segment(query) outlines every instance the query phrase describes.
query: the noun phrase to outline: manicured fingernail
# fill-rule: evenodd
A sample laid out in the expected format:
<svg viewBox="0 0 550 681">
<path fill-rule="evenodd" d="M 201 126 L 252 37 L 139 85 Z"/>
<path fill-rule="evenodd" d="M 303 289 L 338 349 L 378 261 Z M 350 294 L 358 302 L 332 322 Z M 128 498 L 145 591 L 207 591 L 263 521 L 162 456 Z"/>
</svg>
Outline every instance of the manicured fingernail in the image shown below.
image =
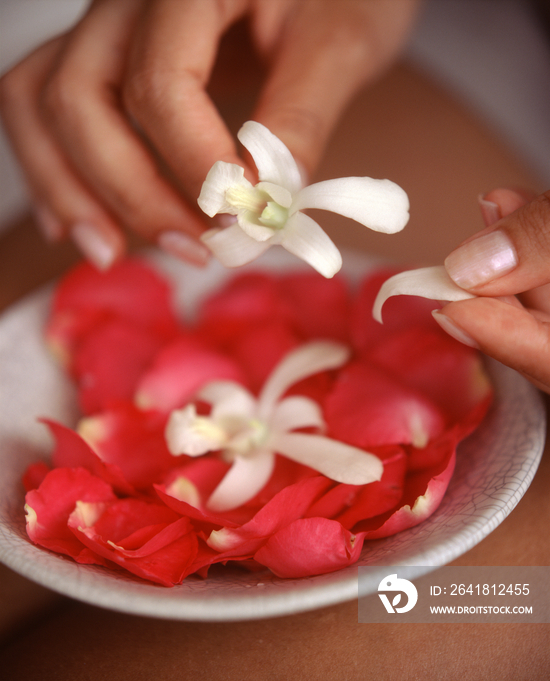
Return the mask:
<svg viewBox="0 0 550 681">
<path fill-rule="evenodd" d="M 479 349 L 479 346 L 476 341 L 469 336 L 466 332 L 455 324 L 449 317 L 437 310 L 432 311 L 432 315 L 435 320 L 446 333 L 456 340 L 472 348 Z"/>
<path fill-rule="evenodd" d="M 216 225 L 220 228 L 224 229 L 236 223 L 237 221 L 237 217 L 233 215 L 227 214 L 220 214 L 216 216 Z"/>
<path fill-rule="evenodd" d="M 113 263 L 116 257 L 116 250 L 114 246 L 96 226 L 91 223 L 84 222 L 75 224 L 71 231 L 72 237 L 78 247 L 87 259 L 99 269 L 104 270 L 108 269 Z"/>
<path fill-rule="evenodd" d="M 513 270 L 518 264 L 518 258 L 513 244 L 504 232 L 497 230 L 476 238 L 459 247 L 448 256 L 445 261 L 445 266 L 450 277 L 461 287 L 467 289 L 489 282 Z"/>
<path fill-rule="evenodd" d="M 63 231 L 62 224 L 46 206 L 40 205 L 34 207 L 34 212 L 36 223 L 39 229 L 46 241 L 51 242 L 57 241 L 62 237 Z"/>
<path fill-rule="evenodd" d="M 305 166 L 301 161 L 297 160 L 296 161 L 296 162 L 300 175 L 303 186 L 305 186 L 309 184 L 310 178 L 309 174 Z"/>
<path fill-rule="evenodd" d="M 211 254 L 209 249 L 202 243 L 184 233 L 175 231 L 165 231 L 159 235 L 157 242 L 160 248 L 171 255 L 183 260 L 203 267 L 208 261 Z"/>
<path fill-rule="evenodd" d="M 478 201 L 482 215 L 483 220 L 486 226 L 490 226 L 496 222 L 501 219 L 502 216 L 498 204 L 492 201 L 486 200 L 483 196 L 479 194 Z"/>
</svg>

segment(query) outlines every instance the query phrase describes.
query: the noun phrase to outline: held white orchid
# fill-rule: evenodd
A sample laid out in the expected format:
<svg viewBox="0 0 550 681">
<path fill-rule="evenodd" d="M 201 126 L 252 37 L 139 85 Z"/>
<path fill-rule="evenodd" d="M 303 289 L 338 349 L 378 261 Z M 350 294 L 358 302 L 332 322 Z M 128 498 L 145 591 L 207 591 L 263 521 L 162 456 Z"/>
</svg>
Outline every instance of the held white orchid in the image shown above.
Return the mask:
<svg viewBox="0 0 550 681">
<path fill-rule="evenodd" d="M 340 252 L 319 225 L 302 211 L 309 208 L 329 210 L 355 220 L 373 230 L 386 233 L 395 233 L 403 229 L 409 218 L 409 200 L 404 190 L 391 181 L 359 177 L 334 179 L 303 187 L 299 168 L 287 147 L 263 125 L 249 120 L 239 131 L 238 138 L 254 159 L 260 181 L 254 186 L 245 178 L 242 166 L 219 161 L 210 170 L 203 185 L 198 201 L 200 207 L 210 217 L 223 213 L 236 216 L 236 222 L 223 229 L 211 229 L 202 236 L 202 240 L 226 267 L 238 267 L 254 260 L 273 245 L 278 244 L 305 261 L 326 277 L 333 277 L 343 265 Z"/>
<path fill-rule="evenodd" d="M 464 300 L 477 297 L 456 285 L 443 266 L 435 266 L 401 272 L 385 281 L 381 287 L 374 302 L 372 314 L 375 320 L 382 323 L 382 307 L 388 298 L 398 295 L 412 295 L 440 301 L 450 302 Z"/>
<path fill-rule="evenodd" d="M 174 455 L 199 456 L 211 451 L 221 451 L 224 458 L 233 464 L 207 502 L 208 509 L 219 512 L 238 507 L 253 498 L 269 480 L 274 468 L 276 453 L 312 468 L 335 481 L 356 485 L 361 485 L 380 480 L 384 466 L 379 458 L 365 451 L 321 435 L 293 431 L 313 427 L 322 432 L 324 422 L 319 405 L 311 399 L 301 396 L 282 397 L 292 385 L 311 375 L 343 365 L 350 355 L 347 346 L 327 341 L 318 341 L 304 345 L 286 355 L 269 377 L 257 399 L 240 384 L 228 381 L 212 382 L 203 387 L 196 397 L 212 406 L 209 416 L 197 415 L 194 403 L 172 412 L 166 427 L 166 439 L 170 452 Z"/>
</svg>

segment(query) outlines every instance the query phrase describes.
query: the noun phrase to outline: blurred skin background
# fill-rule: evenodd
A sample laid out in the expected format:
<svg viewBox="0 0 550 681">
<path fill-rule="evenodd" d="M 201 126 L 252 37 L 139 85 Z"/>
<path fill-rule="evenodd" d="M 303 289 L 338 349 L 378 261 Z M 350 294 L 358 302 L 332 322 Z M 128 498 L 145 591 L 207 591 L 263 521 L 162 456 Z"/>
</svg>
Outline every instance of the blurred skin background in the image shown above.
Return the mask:
<svg viewBox="0 0 550 681">
<path fill-rule="evenodd" d="M 374 6 L 390 5 L 392 39 L 340 98 L 319 143 L 301 147 L 303 138 L 279 121 L 279 133 L 314 180 L 355 174 L 390 178 L 405 188 L 411 198 L 412 220 L 403 233 L 391 238 L 343 228 L 337 218 L 323 219 L 323 225 L 340 245 L 374 252 L 409 265 L 438 264 L 464 239 L 484 228 L 477 197 L 499 187 L 520 187 L 536 194 L 550 187 L 550 62 L 547 3 L 524 0 L 429 0 L 422 4 L 409 0 L 371 0 Z M 37 619 L 33 639 L 42 659 L 34 663 L 23 656 L 24 638 L 11 638 L 5 657 L 15 678 L 70 678 L 87 662 L 91 679 L 117 668 L 116 678 L 149 678 L 144 668 L 166 678 L 179 678 L 174 669 L 183 662 L 199 678 L 243 678 L 240 666 L 245 658 L 252 678 L 269 678 L 274 669 L 264 664 L 265 646 L 257 642 L 284 640 L 287 652 L 280 664 L 280 678 L 326 678 L 327 665 L 340 665 L 331 678 L 366 678 L 349 657 L 349 645 L 369 659 L 376 678 L 400 678 L 397 667 L 428 678 L 479 678 L 475 650 L 494 649 L 492 670 L 482 678 L 540 678 L 548 670 L 547 637 L 542 628 L 453 629 L 435 633 L 428 626 L 406 631 L 358 626 L 354 603 L 293 618 L 235 625 L 192 625 L 143 620 L 65 602 L 43 624 Z M 20 168 L 4 134 L 0 143 L 0 295 L 3 306 L 62 270 L 78 256 L 72 244 L 57 239 L 71 230 L 39 209 L 38 223 L 47 241 L 37 238 L 36 216 L 28 218 L 30 204 Z M 549 552 L 543 523 L 550 518 L 547 496 L 548 467 L 546 463 L 522 504 L 496 532 L 462 559 L 467 564 L 548 564 Z M 79 0 L 0 0 L 0 71 L 7 72 L 33 48 L 72 26 L 90 4 Z M 210 88 L 232 133 L 253 113 L 263 74 L 228 39 L 222 47 L 221 68 L 215 69 Z M 14 633 L 39 612 L 50 612 L 53 596 L 5 570 L 1 595 L 4 632 Z M 146 237 L 174 254 L 173 244 L 160 241 L 155 225 L 169 218 L 161 211 L 174 196 L 165 194 L 149 203 L 153 214 L 146 227 L 132 228 L 131 220 L 111 220 L 113 210 L 107 210 L 103 229 L 112 248 L 106 257 L 122 253 L 128 233 L 132 243 Z M 4 114 L 21 155 L 36 159 L 42 146 L 20 124 L 30 107 L 18 107 L 15 114 Z M 499 218 L 522 206 L 524 194 L 490 194 Z M 389 671 L 382 655 L 395 634 L 402 638 L 402 654 Z M 224 660 L 224 672 L 215 666 L 215 641 L 221 638 L 234 647 Z M 519 335 L 506 350 L 510 364 L 529 353 Z M 198 235 L 204 223 L 190 211 L 191 199 L 183 208 L 186 225 Z M 179 257 L 200 261 L 203 255 L 186 242 L 179 242 Z M 78 245 L 91 260 L 101 256 L 85 237 Z M 476 338 L 479 345 L 499 354 L 492 338 Z M 454 312 L 466 326 L 473 316 L 459 306 Z M 41 174 L 59 180 L 52 164 L 45 163 Z M 242 48 L 242 26 L 235 27 L 231 35 Z M 213 149 L 211 158 L 202 159 L 204 174 L 220 149 Z M 70 662 L 59 660 L 69 644 L 73 652 Z M 264 101 L 263 116 L 278 123 Z M 537 378 L 544 388 L 549 385 L 548 371 Z M 545 309 L 546 295 L 541 295 L 539 308 Z M 12 100 L 5 94 L 4 113 Z M 36 196 L 37 180 L 30 182 Z"/>
</svg>

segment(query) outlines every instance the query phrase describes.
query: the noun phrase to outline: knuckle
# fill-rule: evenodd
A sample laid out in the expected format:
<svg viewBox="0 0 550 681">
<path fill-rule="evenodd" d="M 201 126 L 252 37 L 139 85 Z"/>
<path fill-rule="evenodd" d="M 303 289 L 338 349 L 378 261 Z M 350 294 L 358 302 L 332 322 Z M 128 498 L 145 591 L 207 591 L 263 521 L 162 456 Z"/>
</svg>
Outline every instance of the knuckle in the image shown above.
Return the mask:
<svg viewBox="0 0 550 681">
<path fill-rule="evenodd" d="M 320 114 L 311 109 L 298 105 L 294 105 L 289 103 L 278 108 L 273 118 L 274 127 L 285 131 L 287 135 L 302 141 L 302 146 L 309 146 L 320 144 L 324 137 L 324 133 L 326 126 L 326 122 Z"/>
<path fill-rule="evenodd" d="M 163 65 L 149 64 L 132 72 L 125 80 L 122 86 L 122 98 L 125 108 L 139 119 L 141 114 L 154 110 L 164 110 L 177 94 L 174 89 L 181 90 L 181 76 L 176 77 L 172 69 Z"/>
<path fill-rule="evenodd" d="M 0 79 L 0 110 L 5 116 L 9 116 L 10 112 L 16 113 L 21 105 L 25 105 L 30 100 L 31 96 L 29 84 L 22 69 L 16 67 L 2 76 Z"/>
<path fill-rule="evenodd" d="M 547 251 L 550 246 L 550 192 L 545 192 L 519 211 L 518 218 L 519 228 L 521 232 L 526 234 L 527 238 L 533 242 L 533 247 L 538 249 L 543 245 Z"/>
<path fill-rule="evenodd" d="M 67 120 L 72 118 L 75 112 L 86 96 L 85 89 L 78 78 L 75 78 L 69 70 L 64 68 L 60 68 L 51 77 L 48 81 L 42 94 L 41 101 L 41 106 L 46 114 L 57 119 Z"/>
</svg>

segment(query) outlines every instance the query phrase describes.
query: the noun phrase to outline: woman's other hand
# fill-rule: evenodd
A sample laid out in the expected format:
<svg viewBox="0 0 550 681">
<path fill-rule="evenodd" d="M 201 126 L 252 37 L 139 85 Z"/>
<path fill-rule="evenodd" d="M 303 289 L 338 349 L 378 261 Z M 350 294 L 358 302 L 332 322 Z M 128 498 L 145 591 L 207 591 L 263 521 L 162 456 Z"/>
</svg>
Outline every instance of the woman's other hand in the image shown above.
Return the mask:
<svg viewBox="0 0 550 681">
<path fill-rule="evenodd" d="M 264 124 L 286 144 L 308 174 L 314 170 L 339 115 L 355 92 L 389 64 L 403 43 L 416 10 L 416 0 L 196 0 L 95 0 L 86 15 L 71 31 L 43 45 L 4 76 L 0 88 L 1 114 L 28 183 L 40 227 L 48 238 L 55 241 L 70 234 L 86 256 L 100 268 L 107 268 L 125 252 L 125 230 L 132 230 L 183 259 L 201 265 L 208 259 L 208 251 L 198 238 L 207 226 L 196 210 L 196 199 L 209 168 L 218 160 L 245 165 L 226 126 L 206 91 L 222 37 L 237 21 L 246 20 L 257 58 L 265 64 L 265 77 L 253 117 Z"/>
</svg>

